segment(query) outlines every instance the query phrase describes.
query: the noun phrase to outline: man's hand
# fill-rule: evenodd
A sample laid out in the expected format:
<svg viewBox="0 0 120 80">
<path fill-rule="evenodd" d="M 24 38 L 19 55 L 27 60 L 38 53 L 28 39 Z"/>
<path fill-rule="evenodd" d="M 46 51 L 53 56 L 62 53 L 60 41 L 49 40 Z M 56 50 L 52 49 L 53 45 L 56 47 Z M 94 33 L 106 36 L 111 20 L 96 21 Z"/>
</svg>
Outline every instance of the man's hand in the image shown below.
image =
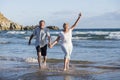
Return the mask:
<svg viewBox="0 0 120 80">
<path fill-rule="evenodd" d="M 28 44 L 29 46 L 31 43 L 31 41 L 29 41 Z"/>
<path fill-rule="evenodd" d="M 30 37 L 28 44 L 29 46 L 31 43 L 31 41 L 34 35 L 32 34 Z"/>
</svg>

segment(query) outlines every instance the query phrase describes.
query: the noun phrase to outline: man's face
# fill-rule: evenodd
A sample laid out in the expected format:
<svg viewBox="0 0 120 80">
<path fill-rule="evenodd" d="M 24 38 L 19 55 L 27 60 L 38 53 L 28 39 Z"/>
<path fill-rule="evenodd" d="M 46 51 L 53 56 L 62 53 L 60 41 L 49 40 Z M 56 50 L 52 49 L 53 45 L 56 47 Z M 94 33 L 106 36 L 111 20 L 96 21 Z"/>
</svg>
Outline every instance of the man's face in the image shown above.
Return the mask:
<svg viewBox="0 0 120 80">
<path fill-rule="evenodd" d="M 40 22 L 39 25 L 41 29 L 42 27 L 42 30 L 45 26 L 45 22 Z"/>
</svg>

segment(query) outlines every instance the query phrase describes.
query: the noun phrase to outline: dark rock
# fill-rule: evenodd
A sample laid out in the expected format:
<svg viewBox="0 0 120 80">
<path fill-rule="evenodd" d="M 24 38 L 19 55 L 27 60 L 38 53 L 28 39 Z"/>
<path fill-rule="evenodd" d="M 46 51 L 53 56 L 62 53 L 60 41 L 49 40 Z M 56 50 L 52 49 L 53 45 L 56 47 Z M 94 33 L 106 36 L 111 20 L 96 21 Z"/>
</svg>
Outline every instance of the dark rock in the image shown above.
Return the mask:
<svg viewBox="0 0 120 80">
<path fill-rule="evenodd" d="M 48 26 L 46 27 L 52 30 L 58 30 L 60 29 L 56 26 Z"/>
</svg>

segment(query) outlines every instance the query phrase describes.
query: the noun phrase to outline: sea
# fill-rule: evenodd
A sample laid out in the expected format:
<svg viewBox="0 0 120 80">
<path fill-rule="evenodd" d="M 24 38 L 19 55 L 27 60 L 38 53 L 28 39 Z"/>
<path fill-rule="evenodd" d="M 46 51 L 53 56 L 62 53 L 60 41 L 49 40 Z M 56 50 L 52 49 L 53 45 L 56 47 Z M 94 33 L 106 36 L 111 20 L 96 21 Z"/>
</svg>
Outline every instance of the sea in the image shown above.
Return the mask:
<svg viewBox="0 0 120 80">
<path fill-rule="evenodd" d="M 99 66 L 103 66 L 116 67 L 119 69 L 120 69 L 120 28 L 106 28 L 104 29 L 77 29 L 73 30 L 72 35 L 73 50 L 71 56 L 71 60 L 74 61 L 83 61 L 96 63 L 91 65 Z M 32 63 L 36 63 L 37 61 L 37 55 L 35 47 L 35 39 L 36 38 L 32 39 L 32 44 L 30 45 L 28 45 L 29 38 L 33 31 L 15 31 L 11 30 L 13 31 L 0 31 L 0 61 L 8 61 L 13 62 L 11 61 L 21 62 Z M 51 49 L 48 46 L 47 54 L 47 58 L 56 60 L 57 59 L 64 59 L 64 54 L 60 46 L 60 42 Z M 52 41 L 54 41 L 57 37 L 59 33 L 62 30 L 50 30 L 51 38 Z"/>
<path fill-rule="evenodd" d="M 73 47 L 73 51 L 71 57 L 72 60 L 76 60 L 91 61 L 101 62 L 108 63 L 116 63 L 116 64 L 120 62 L 120 29 L 75 29 L 72 33 L 73 38 L 72 36 Z M 35 41 L 35 39 L 32 40 L 32 44 L 29 46 L 28 44 L 29 38 L 32 33 L 32 31 L 0 31 L 0 60 L 4 59 L 5 60 L 15 60 L 19 61 L 19 59 L 21 60 L 25 60 L 29 58 L 36 58 L 36 50 L 34 45 Z M 58 45 L 54 46 L 52 49 L 48 48 L 47 55 L 48 53 L 48 58 L 59 59 L 63 59 L 64 55 L 64 54 L 61 49 L 59 42 Z M 55 30 L 50 30 L 51 38 L 53 42 L 57 37 L 59 33 L 62 30 L 53 31 Z"/>
</svg>

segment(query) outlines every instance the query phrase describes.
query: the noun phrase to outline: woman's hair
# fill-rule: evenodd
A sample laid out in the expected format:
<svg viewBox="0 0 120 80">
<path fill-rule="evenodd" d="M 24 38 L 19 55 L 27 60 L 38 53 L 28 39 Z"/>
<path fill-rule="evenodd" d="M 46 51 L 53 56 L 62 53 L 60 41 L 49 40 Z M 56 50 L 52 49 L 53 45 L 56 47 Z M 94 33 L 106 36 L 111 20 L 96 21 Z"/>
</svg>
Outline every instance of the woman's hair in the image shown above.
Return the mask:
<svg viewBox="0 0 120 80">
<path fill-rule="evenodd" d="M 68 25 L 68 23 L 64 23 L 63 26 L 64 29 L 65 25 Z"/>
</svg>

